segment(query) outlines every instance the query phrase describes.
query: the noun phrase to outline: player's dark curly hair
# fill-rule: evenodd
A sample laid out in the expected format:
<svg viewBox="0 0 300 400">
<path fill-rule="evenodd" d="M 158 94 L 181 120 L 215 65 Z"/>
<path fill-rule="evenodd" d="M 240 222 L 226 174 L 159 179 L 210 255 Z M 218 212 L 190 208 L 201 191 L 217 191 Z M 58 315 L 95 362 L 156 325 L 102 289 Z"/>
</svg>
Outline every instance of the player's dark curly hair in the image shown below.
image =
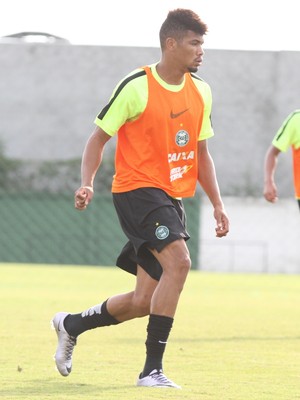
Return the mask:
<svg viewBox="0 0 300 400">
<path fill-rule="evenodd" d="M 164 48 L 165 41 L 168 37 L 172 37 L 176 39 L 176 40 L 180 40 L 185 34 L 189 30 L 201 35 L 205 35 L 208 29 L 206 24 L 202 21 L 198 15 L 192 11 L 188 9 L 183 9 L 179 8 L 169 12 L 166 19 L 163 23 L 160 30 L 159 35 L 161 48 Z"/>
</svg>

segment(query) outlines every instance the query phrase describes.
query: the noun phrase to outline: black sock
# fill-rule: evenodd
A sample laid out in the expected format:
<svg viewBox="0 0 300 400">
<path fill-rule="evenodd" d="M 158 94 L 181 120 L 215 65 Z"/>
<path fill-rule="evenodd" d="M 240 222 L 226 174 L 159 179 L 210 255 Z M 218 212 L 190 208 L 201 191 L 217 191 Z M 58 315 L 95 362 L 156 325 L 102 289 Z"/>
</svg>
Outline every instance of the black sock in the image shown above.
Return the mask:
<svg viewBox="0 0 300 400">
<path fill-rule="evenodd" d="M 83 312 L 78 314 L 70 314 L 65 318 L 64 322 L 64 326 L 69 335 L 75 337 L 86 331 L 99 327 L 119 324 L 120 322 L 108 313 L 106 304 L 107 300 L 104 303 L 94 306 Z"/>
<path fill-rule="evenodd" d="M 146 348 L 146 359 L 143 371 L 141 374 L 141 377 L 148 376 L 155 368 L 159 371 L 163 369 L 162 366 L 162 360 L 165 349 L 167 342 L 173 323 L 173 318 L 169 317 L 150 314 L 147 329 L 148 335 L 147 333 Z"/>
</svg>

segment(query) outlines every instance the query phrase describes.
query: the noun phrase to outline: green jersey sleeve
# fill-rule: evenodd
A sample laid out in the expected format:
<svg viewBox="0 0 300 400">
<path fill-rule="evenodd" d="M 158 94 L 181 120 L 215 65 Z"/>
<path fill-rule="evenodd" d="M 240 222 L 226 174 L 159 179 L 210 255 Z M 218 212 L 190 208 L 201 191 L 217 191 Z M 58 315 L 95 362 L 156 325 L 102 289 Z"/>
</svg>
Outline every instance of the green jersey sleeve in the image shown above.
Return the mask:
<svg viewBox="0 0 300 400">
<path fill-rule="evenodd" d="M 199 140 L 204 140 L 214 136 L 214 133 L 211 121 L 212 101 L 212 95 L 210 86 L 204 81 L 199 79 L 195 79 L 194 81 L 199 91 L 200 92 L 204 102 L 204 109 L 203 120 L 202 124 L 201 131 L 199 134 Z"/>
<path fill-rule="evenodd" d="M 108 135 L 113 136 L 117 133 L 120 127 L 126 122 L 132 121 L 138 118 L 138 117 L 144 110 L 147 103 L 148 91 L 146 74 L 141 73 L 143 69 L 137 69 L 128 75 L 118 83 L 113 92 L 108 104 L 103 108 L 99 115 L 95 118 L 94 123 L 106 132 Z"/>
<path fill-rule="evenodd" d="M 273 146 L 280 150 L 280 151 L 285 152 L 292 146 L 296 149 L 300 148 L 300 110 L 295 110 L 286 118 L 277 132 L 272 142 Z"/>
</svg>

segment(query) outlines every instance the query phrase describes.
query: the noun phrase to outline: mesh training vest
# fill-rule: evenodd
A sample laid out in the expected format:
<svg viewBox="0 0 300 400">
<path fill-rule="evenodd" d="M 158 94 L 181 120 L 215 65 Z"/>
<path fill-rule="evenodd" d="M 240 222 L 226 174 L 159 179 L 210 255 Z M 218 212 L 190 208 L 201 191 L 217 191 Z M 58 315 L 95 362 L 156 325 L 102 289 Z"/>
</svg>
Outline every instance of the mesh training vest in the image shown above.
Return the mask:
<svg viewBox="0 0 300 400">
<path fill-rule="evenodd" d="M 147 75 L 148 85 L 148 101 L 144 112 L 134 121 L 125 123 L 118 132 L 116 154 L 116 173 L 113 180 L 112 192 L 124 192 L 143 187 L 151 187 L 160 188 L 173 197 L 190 197 L 194 195 L 197 181 L 197 144 L 203 118 L 204 103 L 202 97 L 194 83 L 190 74 L 185 74 L 185 83 L 183 88 L 178 92 L 169 91 L 160 85 L 153 76 L 149 67 L 144 67 Z"/>
<path fill-rule="evenodd" d="M 293 163 L 294 179 L 295 197 L 298 199 L 300 199 L 300 148 L 296 149 L 293 145 L 292 149 L 293 155 Z"/>
</svg>

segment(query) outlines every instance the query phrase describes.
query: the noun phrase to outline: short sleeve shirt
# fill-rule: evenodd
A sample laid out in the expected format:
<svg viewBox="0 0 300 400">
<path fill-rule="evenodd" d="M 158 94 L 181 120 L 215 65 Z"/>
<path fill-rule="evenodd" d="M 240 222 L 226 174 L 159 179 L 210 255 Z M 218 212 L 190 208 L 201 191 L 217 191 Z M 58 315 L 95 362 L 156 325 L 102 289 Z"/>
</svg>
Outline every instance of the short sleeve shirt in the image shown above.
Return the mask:
<svg viewBox="0 0 300 400">
<path fill-rule="evenodd" d="M 272 142 L 273 146 L 274 146 L 282 152 L 286 152 L 291 146 L 295 149 L 300 148 L 300 110 L 296 110 L 290 114 L 285 120 L 276 134 Z"/>
<path fill-rule="evenodd" d="M 145 109 L 147 104 L 148 95 L 147 78 L 144 74 L 137 79 L 129 79 L 135 74 L 137 74 L 144 69 L 140 68 L 133 71 L 118 83 L 112 94 L 110 101 L 95 119 L 95 124 L 105 131 L 108 135 L 113 136 L 117 133 L 121 126 L 127 122 L 136 120 Z M 204 112 L 202 124 L 198 139 L 201 140 L 208 139 L 214 135 L 211 120 L 212 96 L 210 86 L 204 81 L 192 75 L 195 84 L 202 96 L 204 103 Z M 162 86 L 171 91 L 180 91 L 184 85 L 184 81 L 181 85 L 170 85 L 163 81 L 159 76 L 156 70 L 156 64 L 152 64 L 150 67 L 154 77 Z"/>
</svg>

